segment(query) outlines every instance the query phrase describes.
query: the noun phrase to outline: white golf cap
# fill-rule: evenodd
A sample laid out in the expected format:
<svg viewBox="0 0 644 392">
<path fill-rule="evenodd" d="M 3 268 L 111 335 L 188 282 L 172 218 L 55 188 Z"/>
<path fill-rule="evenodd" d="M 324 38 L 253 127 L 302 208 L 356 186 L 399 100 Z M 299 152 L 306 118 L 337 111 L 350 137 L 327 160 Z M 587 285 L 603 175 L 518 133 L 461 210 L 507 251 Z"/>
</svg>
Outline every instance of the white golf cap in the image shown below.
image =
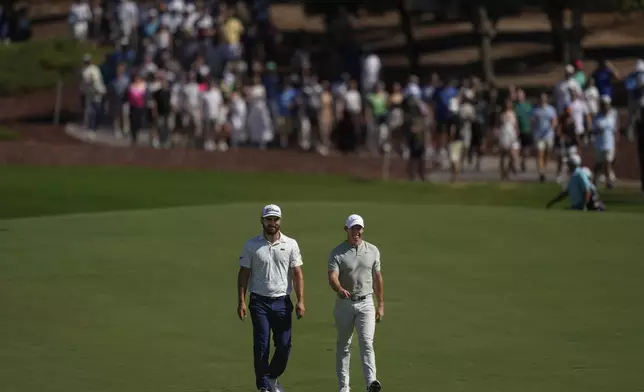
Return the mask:
<svg viewBox="0 0 644 392">
<path fill-rule="evenodd" d="M 363 218 L 359 215 L 355 214 L 351 214 L 346 220 L 345 225 L 348 228 L 358 225 L 364 228 L 364 222 Z"/>
<path fill-rule="evenodd" d="M 602 95 L 600 98 L 603 103 L 607 104 L 611 104 L 612 100 L 610 96 L 608 95 Z"/>
<path fill-rule="evenodd" d="M 575 69 L 573 65 L 571 64 L 569 64 L 565 66 L 565 70 L 566 72 L 571 74 L 575 72 Z"/>
<path fill-rule="evenodd" d="M 264 207 L 263 210 L 262 214 L 262 218 L 267 217 L 280 217 L 281 219 L 282 214 L 281 209 L 280 207 L 274 204 L 269 204 Z"/>
<path fill-rule="evenodd" d="M 576 167 L 581 165 L 582 160 L 579 154 L 571 154 L 569 158 L 569 163 Z"/>
</svg>

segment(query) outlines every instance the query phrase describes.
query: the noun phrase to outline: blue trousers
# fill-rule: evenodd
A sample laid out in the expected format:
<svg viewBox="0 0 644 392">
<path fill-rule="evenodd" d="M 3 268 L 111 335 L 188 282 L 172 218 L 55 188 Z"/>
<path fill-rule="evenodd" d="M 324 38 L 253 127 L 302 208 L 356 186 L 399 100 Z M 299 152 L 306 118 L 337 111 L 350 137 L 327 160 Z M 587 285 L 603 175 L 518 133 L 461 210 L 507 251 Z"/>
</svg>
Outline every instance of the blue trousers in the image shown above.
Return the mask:
<svg viewBox="0 0 644 392">
<path fill-rule="evenodd" d="M 254 358 L 254 367 L 257 390 L 264 388 L 270 391 L 269 378 L 275 379 L 282 375 L 286 369 L 291 347 L 291 338 L 292 314 L 294 307 L 289 296 L 274 298 L 266 297 L 251 293 L 249 308 L 253 326 Z M 269 364 L 270 346 L 270 337 L 272 331 L 275 351 Z"/>
</svg>

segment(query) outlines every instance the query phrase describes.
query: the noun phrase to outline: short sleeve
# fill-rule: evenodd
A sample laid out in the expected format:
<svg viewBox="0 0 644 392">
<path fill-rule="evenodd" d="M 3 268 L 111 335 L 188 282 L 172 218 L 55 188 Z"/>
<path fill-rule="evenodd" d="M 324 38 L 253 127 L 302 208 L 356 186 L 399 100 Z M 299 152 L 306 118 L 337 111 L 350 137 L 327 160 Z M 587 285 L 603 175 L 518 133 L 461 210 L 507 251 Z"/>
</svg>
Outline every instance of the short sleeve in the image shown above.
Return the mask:
<svg viewBox="0 0 644 392">
<path fill-rule="evenodd" d="M 293 240 L 291 253 L 290 256 L 289 263 L 291 268 L 296 267 L 303 265 L 303 263 L 300 249 L 298 244 L 297 241 Z"/>
<path fill-rule="evenodd" d="M 248 244 L 244 244 L 239 260 L 240 267 L 247 268 L 251 268 L 252 255 L 249 249 Z"/>
<path fill-rule="evenodd" d="M 581 174 L 580 176 L 584 189 L 585 192 L 587 192 L 591 189 L 592 185 L 592 184 L 588 176 L 584 174 Z"/>
<path fill-rule="evenodd" d="M 376 247 L 374 247 L 374 263 L 372 269 L 373 272 L 376 273 L 381 271 L 381 267 L 380 252 L 378 248 Z"/>
<path fill-rule="evenodd" d="M 329 254 L 328 261 L 328 271 L 331 272 L 339 272 L 340 268 L 340 267 L 337 255 L 333 251 Z"/>
<path fill-rule="evenodd" d="M 548 108 L 548 112 L 550 116 L 551 121 L 557 118 L 557 114 L 555 109 L 551 106 L 549 107 Z"/>
</svg>

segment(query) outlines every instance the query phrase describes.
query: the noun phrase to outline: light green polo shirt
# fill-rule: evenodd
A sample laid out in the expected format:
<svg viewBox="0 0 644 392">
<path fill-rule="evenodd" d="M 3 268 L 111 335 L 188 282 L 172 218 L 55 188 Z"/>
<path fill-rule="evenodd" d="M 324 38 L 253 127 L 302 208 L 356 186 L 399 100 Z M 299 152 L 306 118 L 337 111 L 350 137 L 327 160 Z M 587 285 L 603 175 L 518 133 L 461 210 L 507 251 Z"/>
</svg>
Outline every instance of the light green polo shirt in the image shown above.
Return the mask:
<svg viewBox="0 0 644 392">
<path fill-rule="evenodd" d="M 355 247 L 344 242 L 334 248 L 330 253 L 328 261 L 328 271 L 335 271 L 339 273 L 339 281 L 342 287 L 353 295 L 359 296 L 368 295 L 373 293 L 373 273 L 381 271 L 380 253 L 379 249 L 374 245 L 363 240 L 359 246 Z"/>
</svg>

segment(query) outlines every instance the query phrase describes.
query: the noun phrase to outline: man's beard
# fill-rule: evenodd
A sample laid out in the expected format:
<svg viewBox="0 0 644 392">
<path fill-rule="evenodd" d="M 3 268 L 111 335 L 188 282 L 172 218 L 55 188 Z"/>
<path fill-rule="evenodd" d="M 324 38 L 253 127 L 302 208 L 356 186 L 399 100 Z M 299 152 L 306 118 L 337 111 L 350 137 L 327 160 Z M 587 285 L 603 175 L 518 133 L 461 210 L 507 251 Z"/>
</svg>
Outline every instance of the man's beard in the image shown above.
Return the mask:
<svg viewBox="0 0 644 392">
<path fill-rule="evenodd" d="M 265 226 L 264 228 L 264 232 L 271 235 L 277 233 L 279 230 L 279 226 Z"/>
</svg>

